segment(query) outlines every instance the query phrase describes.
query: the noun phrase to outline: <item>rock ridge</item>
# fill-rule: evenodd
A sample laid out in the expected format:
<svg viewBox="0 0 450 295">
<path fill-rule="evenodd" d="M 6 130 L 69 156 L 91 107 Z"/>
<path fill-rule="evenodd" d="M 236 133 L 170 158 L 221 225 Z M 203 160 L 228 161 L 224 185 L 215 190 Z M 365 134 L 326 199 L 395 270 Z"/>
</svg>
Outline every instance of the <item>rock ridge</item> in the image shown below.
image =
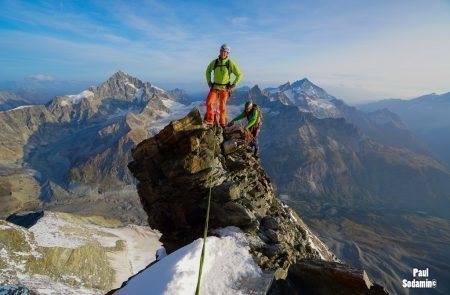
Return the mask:
<svg viewBox="0 0 450 295">
<path fill-rule="evenodd" d="M 339 261 L 289 207 L 276 198 L 272 184 L 257 158 L 253 156 L 245 143 L 245 134 L 240 128 L 233 128 L 225 131 L 204 126 L 199 109 L 195 109 L 184 118 L 177 121 L 173 121 L 154 137 L 143 141 L 132 152 L 134 161 L 127 166 L 138 180 L 137 189 L 145 211 L 147 212 L 149 225 L 163 234 L 161 240 L 169 253 L 202 236 L 207 203 L 208 190 L 211 182 L 212 198 L 210 221 L 210 232 L 229 226 L 239 227 L 245 232 L 250 243 L 251 250 L 260 266 L 274 270 L 286 270 L 293 263 L 300 259 L 306 258 Z M 216 151 L 213 155 L 215 142 L 217 146 Z"/>
</svg>

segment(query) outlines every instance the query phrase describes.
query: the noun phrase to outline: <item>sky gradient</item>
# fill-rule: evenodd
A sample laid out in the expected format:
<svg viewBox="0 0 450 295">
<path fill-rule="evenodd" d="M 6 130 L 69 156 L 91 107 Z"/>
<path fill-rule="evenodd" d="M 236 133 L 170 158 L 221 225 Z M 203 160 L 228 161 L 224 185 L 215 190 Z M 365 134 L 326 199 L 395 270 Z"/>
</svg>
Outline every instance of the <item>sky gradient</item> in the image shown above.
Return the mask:
<svg viewBox="0 0 450 295">
<path fill-rule="evenodd" d="M 181 87 L 193 91 L 206 89 L 204 74 L 207 64 L 216 57 L 221 43 L 228 43 L 231 47 L 231 57 L 240 67 L 244 74 L 242 85 L 276 86 L 288 81 L 293 81 L 306 77 L 336 96 L 352 102 L 393 97 L 413 97 L 433 92 L 450 92 L 450 1 L 438 0 L 391 0 L 297 1 L 41 1 L 0 1 L 0 81 L 30 79 L 51 81 L 60 80 L 103 81 L 119 69 L 139 78 L 165 88 Z"/>
</svg>

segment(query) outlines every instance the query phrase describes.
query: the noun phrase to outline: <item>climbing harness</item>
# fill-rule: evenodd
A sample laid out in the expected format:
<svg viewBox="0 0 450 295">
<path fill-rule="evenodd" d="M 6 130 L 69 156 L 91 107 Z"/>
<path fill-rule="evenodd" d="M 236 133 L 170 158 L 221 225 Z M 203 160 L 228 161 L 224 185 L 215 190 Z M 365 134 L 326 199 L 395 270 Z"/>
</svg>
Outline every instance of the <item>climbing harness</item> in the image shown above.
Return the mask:
<svg viewBox="0 0 450 295">
<path fill-rule="evenodd" d="M 248 144 L 254 140 L 255 138 L 251 132 L 251 131 L 245 128 L 244 127 L 246 138 L 246 143 Z"/>
</svg>

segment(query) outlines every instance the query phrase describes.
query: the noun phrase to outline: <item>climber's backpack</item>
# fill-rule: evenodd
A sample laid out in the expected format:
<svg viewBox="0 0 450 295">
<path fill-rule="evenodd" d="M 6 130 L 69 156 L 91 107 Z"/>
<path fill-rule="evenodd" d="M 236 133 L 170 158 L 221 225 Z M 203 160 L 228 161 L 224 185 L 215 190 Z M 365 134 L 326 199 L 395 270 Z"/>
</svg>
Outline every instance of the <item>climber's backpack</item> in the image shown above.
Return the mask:
<svg viewBox="0 0 450 295">
<path fill-rule="evenodd" d="M 259 111 L 258 112 L 258 119 L 256 123 L 255 124 L 255 125 L 259 125 L 258 128 L 262 125 L 262 116 L 263 118 L 261 110 L 259 106 L 255 104 L 253 104 L 252 109 L 252 111 L 255 110 Z M 250 112 L 246 114 L 247 119 L 249 122 L 250 118 L 250 115 L 252 112 Z"/>
<path fill-rule="evenodd" d="M 214 63 L 214 70 L 218 67 L 226 67 L 228 71 L 229 77 L 231 80 L 231 70 L 230 62 L 229 58 L 225 64 L 221 64 L 219 60 L 219 58 L 217 58 Z M 213 83 L 216 85 L 225 86 L 231 84 L 229 83 L 225 84 L 217 83 Z"/>
</svg>

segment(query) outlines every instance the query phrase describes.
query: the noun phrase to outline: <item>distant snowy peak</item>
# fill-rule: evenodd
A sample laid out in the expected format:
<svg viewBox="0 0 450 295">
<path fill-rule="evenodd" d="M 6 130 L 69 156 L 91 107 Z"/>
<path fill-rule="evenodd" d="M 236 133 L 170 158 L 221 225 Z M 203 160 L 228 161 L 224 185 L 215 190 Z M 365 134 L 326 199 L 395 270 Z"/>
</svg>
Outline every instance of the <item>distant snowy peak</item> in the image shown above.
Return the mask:
<svg viewBox="0 0 450 295">
<path fill-rule="evenodd" d="M 126 84 L 127 83 L 137 86 L 139 86 L 135 84 L 139 84 L 143 83 L 142 81 L 120 70 L 115 73 L 105 82 L 106 84 L 109 82 L 114 82 L 121 81 Z"/>
<path fill-rule="evenodd" d="M 279 88 L 278 86 L 279 91 L 284 92 L 282 91 L 292 90 L 292 86 L 291 86 L 290 82 L 288 82 L 284 84 L 279 86 Z"/>
<path fill-rule="evenodd" d="M 120 70 L 119 71 L 112 75 L 104 84 L 108 85 L 109 84 L 114 84 L 119 85 L 123 84 L 124 86 L 134 88 L 132 89 L 138 90 L 145 87 L 145 86 L 152 89 L 162 92 L 166 92 L 167 91 L 159 87 L 148 82 L 144 82 L 139 79 L 128 74 Z"/>
<path fill-rule="evenodd" d="M 123 95 L 129 92 L 135 92 L 144 87 L 146 83 L 137 78 L 131 76 L 120 70 L 114 74 L 98 87 L 96 87 L 100 93 L 109 94 Z"/>
<path fill-rule="evenodd" d="M 92 87 L 88 90 L 92 90 L 99 99 L 99 100 L 110 99 L 132 102 L 141 105 L 152 99 L 157 99 L 157 97 L 164 98 L 171 98 L 169 94 L 163 89 L 148 82 L 145 82 L 124 72 L 119 70 L 98 87 Z"/>
<path fill-rule="evenodd" d="M 327 99 L 334 99 L 334 97 L 330 95 L 324 90 L 318 86 L 314 84 L 306 78 L 298 80 L 293 83 L 288 82 L 282 85 L 277 88 L 272 88 L 271 93 L 276 92 L 275 89 L 278 89 L 278 92 L 284 92 L 306 96 L 310 98 Z"/>
<path fill-rule="evenodd" d="M 331 117 L 340 117 L 341 113 L 335 102 L 335 97 L 331 96 L 324 90 L 311 82 L 306 78 L 298 80 L 293 83 L 288 82 L 275 88 L 266 88 L 265 91 L 268 95 L 272 97 L 272 100 L 278 100 L 284 104 L 294 105 L 299 107 L 302 111 L 311 112 L 316 116 L 320 118 Z"/>
<path fill-rule="evenodd" d="M 47 106 L 51 113 L 57 116 L 59 121 L 74 122 L 97 121 L 105 119 L 115 119 L 120 118 L 129 113 L 138 114 L 144 112 L 149 116 L 157 115 L 160 112 L 165 113 L 171 112 L 164 104 L 162 100 L 170 100 L 177 101 L 177 97 L 171 93 L 148 82 L 144 82 L 121 71 L 118 71 L 98 86 L 93 86 L 77 94 L 67 95 L 55 97 Z"/>
<path fill-rule="evenodd" d="M 301 92 L 306 94 L 310 97 L 315 97 L 323 99 L 331 99 L 335 98 L 333 97 L 324 91 L 323 89 L 312 83 L 307 79 L 305 78 L 306 79 L 299 80 L 293 83 L 292 85 L 292 89 L 296 92 Z"/>
</svg>

